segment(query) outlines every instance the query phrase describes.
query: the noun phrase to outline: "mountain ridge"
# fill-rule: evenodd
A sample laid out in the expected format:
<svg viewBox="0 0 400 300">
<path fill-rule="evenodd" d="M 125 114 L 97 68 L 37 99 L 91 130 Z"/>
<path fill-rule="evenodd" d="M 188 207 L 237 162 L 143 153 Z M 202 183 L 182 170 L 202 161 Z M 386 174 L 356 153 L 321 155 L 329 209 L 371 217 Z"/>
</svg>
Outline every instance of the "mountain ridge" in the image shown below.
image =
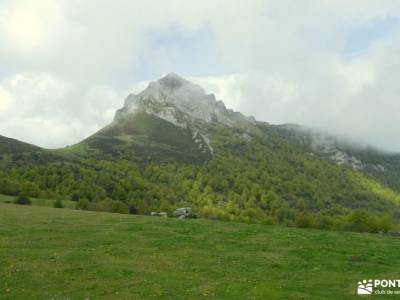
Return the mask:
<svg viewBox="0 0 400 300">
<path fill-rule="evenodd" d="M 10 137 L 7 137 L 0 135 L 0 152 L 1 154 L 5 154 L 20 153 L 28 151 L 38 151 L 44 148 L 42 148 L 29 143 L 24 142 Z"/>
<path fill-rule="evenodd" d="M 364 152 L 346 148 L 330 138 L 322 139 L 322 152 L 315 144 L 314 135 L 289 125 L 273 125 L 255 120 L 228 109 L 200 87 L 174 74 L 170 74 L 159 80 L 152 82 L 142 93 L 129 95 L 111 123 L 79 143 L 67 148 L 52 150 L 20 146 L 23 151 L 0 152 L 0 192 L 8 195 L 25 194 L 33 197 L 70 199 L 78 202 L 79 206 L 88 209 L 127 212 L 128 206 L 143 214 L 158 211 L 172 212 L 176 207 L 191 207 L 200 217 L 249 222 L 275 223 L 331 229 L 373 231 L 387 227 L 392 222 L 400 222 L 400 156 L 386 156 L 374 151 Z M 350 161 L 335 161 L 337 151 L 346 154 Z"/>
<path fill-rule="evenodd" d="M 173 73 L 169 73 L 157 81 L 151 82 L 146 89 L 137 95 L 131 93 L 125 100 L 124 107 L 118 111 L 116 117 L 120 114 L 134 110 L 139 106 L 143 108 L 148 109 L 150 113 L 156 114 L 157 112 L 152 105 L 158 106 L 162 106 L 167 109 L 173 107 L 188 115 L 193 119 L 208 123 L 213 122 L 220 123 L 227 126 L 232 126 L 237 125 L 238 119 L 243 122 L 255 123 L 254 118 L 247 118 L 240 113 L 226 108 L 225 104 L 221 101 L 217 101 L 214 94 L 206 94 L 203 88 Z M 186 124 L 176 119 L 169 119 L 167 115 L 160 115 L 160 118 L 164 118 L 178 126 L 185 126 Z"/>
</svg>

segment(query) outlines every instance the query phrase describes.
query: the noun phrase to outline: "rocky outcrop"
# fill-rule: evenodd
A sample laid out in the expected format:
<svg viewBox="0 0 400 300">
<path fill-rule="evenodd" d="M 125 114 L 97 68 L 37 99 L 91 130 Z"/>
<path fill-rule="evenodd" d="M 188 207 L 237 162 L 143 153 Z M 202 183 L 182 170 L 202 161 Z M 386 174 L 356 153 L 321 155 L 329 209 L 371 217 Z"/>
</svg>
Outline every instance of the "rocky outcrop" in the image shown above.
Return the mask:
<svg viewBox="0 0 400 300">
<path fill-rule="evenodd" d="M 253 131 L 257 130 L 255 118 L 247 117 L 238 112 L 226 108 L 222 101 L 217 101 L 213 94 L 208 94 L 199 86 L 188 81 L 173 73 L 171 73 L 157 81 L 151 82 L 145 90 L 137 95 L 132 94 L 127 97 L 123 108 L 117 111 L 114 122 L 128 115 L 140 111 L 155 116 L 179 127 L 187 129 L 192 132 L 194 141 L 202 151 L 208 151 L 213 155 L 213 148 L 206 127 L 207 124 L 217 124 L 233 128 L 238 128 L 247 131 Z"/>
<path fill-rule="evenodd" d="M 185 218 L 190 218 L 192 215 L 192 209 L 188 207 L 184 208 L 179 208 L 175 210 L 173 214 L 174 216 L 182 219 Z"/>
</svg>

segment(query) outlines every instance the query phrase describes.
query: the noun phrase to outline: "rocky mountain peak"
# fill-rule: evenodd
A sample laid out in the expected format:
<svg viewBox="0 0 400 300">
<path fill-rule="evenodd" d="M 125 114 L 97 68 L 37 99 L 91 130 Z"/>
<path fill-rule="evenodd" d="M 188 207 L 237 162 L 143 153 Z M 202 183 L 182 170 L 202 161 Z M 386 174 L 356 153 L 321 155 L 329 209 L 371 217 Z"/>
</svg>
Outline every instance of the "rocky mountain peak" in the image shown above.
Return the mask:
<svg viewBox="0 0 400 300">
<path fill-rule="evenodd" d="M 158 125 L 158 133 L 163 132 L 163 136 L 168 136 L 169 132 L 180 132 L 180 136 L 185 140 L 188 135 L 193 147 L 191 151 L 199 152 L 202 157 L 212 155 L 214 152 L 212 145 L 209 124 L 238 129 L 243 131 L 243 138 L 247 141 L 251 139 L 249 133 L 258 132 L 255 119 L 246 117 L 240 113 L 226 108 L 222 101 L 217 101 L 213 94 L 207 94 L 202 87 L 187 80 L 173 73 L 170 73 L 158 80 L 150 83 L 147 88 L 138 94 L 132 94 L 127 97 L 123 108 L 117 111 L 114 121 L 110 126 L 109 129 L 119 131 L 129 132 L 130 127 L 132 132 L 136 131 L 135 126 L 141 127 L 140 121 L 144 118 L 151 119 L 154 124 L 159 124 L 160 119 L 169 123 L 162 125 L 163 129 Z"/>
<path fill-rule="evenodd" d="M 132 113 L 140 110 L 168 121 L 180 127 L 187 127 L 196 123 L 215 123 L 231 127 L 236 127 L 251 126 L 255 121 L 242 115 L 242 114 L 226 108 L 222 101 L 217 101 L 213 94 L 207 94 L 202 87 L 189 81 L 174 73 L 169 73 L 157 81 L 151 82 L 145 90 L 138 94 L 132 94 L 127 97 L 123 108 L 117 112 L 116 119 L 124 115 Z"/>
<path fill-rule="evenodd" d="M 171 90 L 180 88 L 181 87 L 184 85 L 191 84 L 191 82 L 190 82 L 178 75 L 174 73 L 168 73 L 168 74 L 161 78 L 158 82 L 165 87 L 171 89 Z"/>
</svg>

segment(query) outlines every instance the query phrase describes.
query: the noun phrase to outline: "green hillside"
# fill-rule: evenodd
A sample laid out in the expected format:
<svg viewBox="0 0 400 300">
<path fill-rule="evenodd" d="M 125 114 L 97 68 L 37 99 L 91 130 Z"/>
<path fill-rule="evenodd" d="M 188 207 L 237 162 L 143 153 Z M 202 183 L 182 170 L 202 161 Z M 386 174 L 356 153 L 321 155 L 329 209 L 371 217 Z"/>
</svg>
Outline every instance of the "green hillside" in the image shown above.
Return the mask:
<svg viewBox="0 0 400 300">
<path fill-rule="evenodd" d="M 396 254 L 400 244 L 400 239 L 371 234 L 363 234 L 300 229 L 271 226 L 200 220 L 184 220 L 79 211 L 32 206 L 28 207 L 0 203 L 0 298 L 9 300 L 44 299 L 236 299 L 358 299 L 355 293 L 357 281 L 367 278 L 396 278 L 400 264 Z"/>
<path fill-rule="evenodd" d="M 308 149 L 304 144 L 280 135 L 268 125 L 259 124 L 257 134 L 215 125 L 207 125 L 206 129 L 212 141 L 213 155 L 200 151 L 196 153 L 185 130 L 157 117 L 141 114 L 135 120 L 128 119 L 114 126 L 107 127 L 78 145 L 59 150 L 28 151 L 24 153 L 3 155 L 0 159 L 0 193 L 8 195 L 24 194 L 36 198 L 71 200 L 82 202 L 81 207 L 85 209 L 128 213 L 128 204 L 140 214 L 148 214 L 152 211 L 164 211 L 171 213 L 178 207 L 191 206 L 199 217 L 234 221 L 332 229 L 378 232 L 390 229 L 400 218 L 400 197 L 396 191 L 368 174 L 356 171 L 346 166 L 339 166 L 331 162 L 309 154 Z"/>
<path fill-rule="evenodd" d="M 82 209 L 147 215 L 155 211 L 171 214 L 179 207 L 191 207 L 196 217 L 251 223 L 276 224 L 324 229 L 377 232 L 385 232 L 396 227 L 400 221 L 400 156 L 380 153 L 369 148 L 361 149 L 340 143 L 334 138 L 294 125 L 270 125 L 229 109 L 212 94 L 208 94 L 200 87 L 174 74 L 169 74 L 151 84 L 138 95 L 131 94 L 125 100 L 124 106 L 118 110 L 112 123 L 77 144 L 62 149 L 46 150 L 14 140 L 0 137 L 0 194 L 12 196 L 19 195 L 42 199 L 53 199 L 76 202 L 76 206 Z"/>
<path fill-rule="evenodd" d="M 169 122 L 143 112 L 139 112 L 124 116 L 119 119 L 82 142 L 81 145 L 85 145 L 88 152 L 93 156 L 108 157 L 123 159 L 141 163 L 148 162 L 156 162 L 172 160 L 194 164 L 202 163 L 211 158 L 209 151 L 196 144 L 193 138 L 193 133 L 190 129 L 178 127 Z"/>
<path fill-rule="evenodd" d="M 40 151 L 41 149 L 39 147 L 10 138 L 6 137 L 0 135 L 0 154 L 4 155 L 5 154 L 17 154 L 27 152 L 31 152 Z"/>
<path fill-rule="evenodd" d="M 363 164 L 362 171 L 387 186 L 400 192 L 400 154 L 383 151 L 371 146 L 359 144 L 352 141 L 341 139 L 332 135 L 296 125 L 290 124 L 282 125 L 269 125 L 270 128 L 281 136 L 285 138 L 297 141 L 304 146 L 307 152 L 312 153 L 322 158 L 329 159 L 333 152 L 338 151 L 345 154 L 349 157 L 354 158 Z M 318 148 L 323 149 L 327 141 L 331 144 L 331 149 L 327 151 L 318 151 Z"/>
</svg>

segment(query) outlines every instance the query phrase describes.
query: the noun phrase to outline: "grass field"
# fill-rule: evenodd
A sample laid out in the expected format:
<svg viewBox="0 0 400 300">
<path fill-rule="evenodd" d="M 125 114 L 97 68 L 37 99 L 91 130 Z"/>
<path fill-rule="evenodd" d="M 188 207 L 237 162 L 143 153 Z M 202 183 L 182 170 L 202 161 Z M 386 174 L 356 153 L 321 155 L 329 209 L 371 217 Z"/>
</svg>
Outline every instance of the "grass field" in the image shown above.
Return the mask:
<svg viewBox="0 0 400 300">
<path fill-rule="evenodd" d="M 48 199 L 30 198 L 32 205 L 37 206 L 42 206 L 53 207 L 53 205 L 55 201 L 53 200 Z M 68 208 L 73 209 L 76 207 L 76 202 L 68 200 L 63 200 L 62 203 L 64 207 L 64 208 Z M 13 196 L 9 196 L 0 194 L 0 203 L 9 202 L 14 202 L 12 201 L 16 198 Z"/>
<path fill-rule="evenodd" d="M 398 278 L 400 266 L 398 255 L 400 239 L 370 234 L 347 233 L 257 225 L 253 225 L 202 220 L 183 220 L 82 211 L 35 206 L 24 206 L 0 203 L 0 299 L 9 299 L 206 299 L 360 299 L 355 293 L 357 280 L 372 278 Z"/>
</svg>

